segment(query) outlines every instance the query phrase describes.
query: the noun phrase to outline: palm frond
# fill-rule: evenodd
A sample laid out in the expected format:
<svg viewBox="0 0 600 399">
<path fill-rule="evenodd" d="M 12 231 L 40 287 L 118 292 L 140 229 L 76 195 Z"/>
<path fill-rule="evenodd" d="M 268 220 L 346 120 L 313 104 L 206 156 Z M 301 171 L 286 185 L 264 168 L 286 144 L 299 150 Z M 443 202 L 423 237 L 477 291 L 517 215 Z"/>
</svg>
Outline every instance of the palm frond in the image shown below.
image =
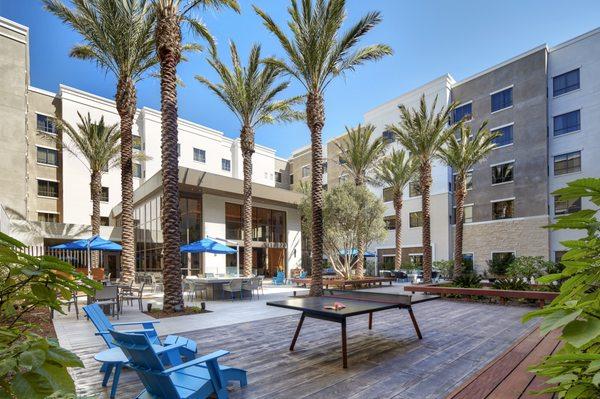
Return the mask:
<svg viewBox="0 0 600 399">
<path fill-rule="evenodd" d="M 356 128 L 350 128 L 346 127 L 346 136 L 339 142 L 334 142 L 340 153 L 340 159 L 343 168 L 358 182 L 366 182 L 372 180 L 371 174 L 383 155 L 385 150 L 385 142 L 381 136 L 373 139 L 373 135 L 375 131 L 375 127 L 369 124 L 364 126 L 359 124 Z"/>
</svg>

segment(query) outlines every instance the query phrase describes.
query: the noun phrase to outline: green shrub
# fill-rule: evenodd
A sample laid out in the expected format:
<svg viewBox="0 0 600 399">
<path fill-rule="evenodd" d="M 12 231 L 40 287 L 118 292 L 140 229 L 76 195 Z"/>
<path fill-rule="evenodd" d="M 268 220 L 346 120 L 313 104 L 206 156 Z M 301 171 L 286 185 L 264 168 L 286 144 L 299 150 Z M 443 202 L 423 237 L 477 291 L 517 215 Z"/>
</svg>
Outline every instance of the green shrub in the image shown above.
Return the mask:
<svg viewBox="0 0 600 399">
<path fill-rule="evenodd" d="M 531 312 L 524 317 L 524 321 L 537 317 L 543 318 L 540 328 L 542 335 L 558 328 L 562 333 L 560 338 L 563 342 L 562 348 L 531 369 L 537 374 L 548 378 L 547 383 L 549 387 L 540 392 L 555 392 L 559 398 L 571 398 L 588 399 L 600 397 L 600 222 L 596 217 L 600 203 L 600 178 L 585 178 L 571 182 L 564 188 L 553 192 L 564 200 L 575 200 L 587 197 L 596 208 L 583 210 L 567 215 L 559 217 L 551 229 L 569 229 L 582 230 L 588 234 L 584 238 L 562 242 L 569 250 L 560 260 L 565 268 L 561 272 L 541 277 L 538 282 L 551 283 L 562 280 L 559 295 L 543 309 Z"/>
<path fill-rule="evenodd" d="M 74 271 L 72 266 L 56 258 L 48 256 L 35 257 L 22 253 L 19 249 L 25 247 L 22 243 L 0 232 L 0 398 L 22 398 L 33 399 L 74 395 L 75 387 L 72 379 L 67 371 L 67 367 L 84 367 L 79 358 L 74 354 L 60 347 L 55 339 L 49 339 L 38 335 L 33 332 L 36 326 L 23 320 L 28 313 L 38 308 L 50 309 L 62 313 L 62 298 L 70 299 L 73 291 L 82 291 L 90 294 L 99 285 L 81 274 Z"/>
<path fill-rule="evenodd" d="M 514 259 L 507 268 L 507 275 L 514 278 L 523 278 L 530 282 L 532 278 L 537 278 L 545 274 L 547 269 L 552 267 L 554 263 L 546 260 L 540 256 L 521 256 Z"/>
<path fill-rule="evenodd" d="M 441 260 L 437 261 L 433 261 L 433 268 L 439 270 L 443 277 L 448 279 L 452 279 L 453 275 L 454 268 L 454 264 L 453 260 Z"/>
<path fill-rule="evenodd" d="M 478 275 L 473 273 L 464 274 L 464 273 L 457 277 L 453 281 L 453 286 L 463 288 L 479 288 L 482 286 L 481 283 L 482 278 Z"/>
<path fill-rule="evenodd" d="M 497 260 L 487 260 L 488 269 L 493 275 L 498 276 L 504 276 L 507 274 L 508 266 L 515 260 L 514 255 L 511 255 L 505 259 Z"/>
<path fill-rule="evenodd" d="M 496 289 L 505 290 L 510 290 L 525 291 L 530 289 L 530 285 L 525 281 L 520 278 L 512 277 L 514 278 L 506 278 L 500 279 L 494 282 L 492 286 Z"/>
</svg>

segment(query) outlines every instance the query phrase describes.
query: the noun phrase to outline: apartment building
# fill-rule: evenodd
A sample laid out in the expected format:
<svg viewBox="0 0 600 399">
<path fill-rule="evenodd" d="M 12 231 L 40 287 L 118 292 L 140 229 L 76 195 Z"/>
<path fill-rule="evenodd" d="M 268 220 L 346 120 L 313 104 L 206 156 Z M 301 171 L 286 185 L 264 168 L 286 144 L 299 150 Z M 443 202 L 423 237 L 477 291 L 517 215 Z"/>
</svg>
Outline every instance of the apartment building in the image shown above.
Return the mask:
<svg viewBox="0 0 600 399">
<path fill-rule="evenodd" d="M 29 245 L 44 247 L 75 238 L 87 238 L 91 233 L 90 221 L 91 211 L 90 174 L 86 163 L 68 137 L 57 130 L 57 120 L 61 119 L 76 127 L 80 115 L 90 115 L 93 121 L 104 117 L 105 124 L 119 124 L 119 117 L 113 100 L 61 84 L 56 93 L 32 87 L 29 82 L 28 28 L 0 18 L 0 89 L 3 95 L 0 101 L 0 114 L 4 122 L 0 135 L 5 142 L 0 159 L 4 172 L 0 178 L 3 189 L 0 195 L 0 202 L 10 219 L 10 232 Z M 242 158 L 239 138 L 233 139 L 214 129 L 180 118 L 178 141 L 182 222 L 181 231 L 183 244 L 208 236 L 225 240 L 231 246 L 241 246 Z M 256 144 L 253 156 L 254 221 L 253 238 L 253 256 L 259 273 L 269 275 L 299 266 L 301 254 L 300 220 L 296 207 L 301 195 L 290 190 L 290 166 L 286 159 L 277 157 L 274 149 Z M 160 248 L 162 241 L 160 222 L 161 179 L 160 112 L 143 106 L 136 111 L 133 128 L 134 152 L 145 154 L 134 162 L 134 203 L 138 252 L 136 257 L 139 270 L 160 270 Z M 101 236 L 120 242 L 120 211 L 121 194 L 120 167 L 106 169 L 102 177 Z M 195 272 L 224 273 L 237 265 L 237 259 L 221 255 L 192 255 L 187 265 Z M 118 259 L 111 258 L 109 265 L 115 276 Z"/>
<path fill-rule="evenodd" d="M 375 124 L 377 131 L 389 144 L 388 151 L 399 146 L 385 126 L 399 121 L 398 105 L 415 106 L 420 96 L 424 94 L 429 105 L 437 95 L 439 107 L 456 100 L 459 104 L 453 115 L 454 121 L 465 117 L 475 130 L 486 120 L 490 130 L 500 132 L 495 148 L 486 160 L 474 166 L 469 176 L 467 197 L 465 202 L 464 257 L 472 262 L 479 271 L 484 271 L 488 261 L 523 255 L 540 256 L 558 261 L 564 252 L 561 241 L 580 237 L 582 233 L 574 231 L 552 231 L 543 228 L 558 216 L 594 206 L 588 201 L 559 201 L 550 193 L 581 177 L 600 177 L 600 164 L 592 160 L 600 149 L 600 28 L 553 47 L 541 45 L 458 82 L 448 74 L 401 95 L 365 113 L 363 122 Z M 432 205 L 432 243 L 434 260 L 452 259 L 454 234 L 454 176 L 451 169 L 436 161 L 433 170 Z M 417 183 L 411 183 L 404 192 L 403 222 L 403 262 L 419 263 L 421 258 L 420 198 Z M 384 187 L 369 187 L 386 203 L 386 218 L 390 231 L 386 239 L 368 248 L 377 253 L 379 267 L 390 267 L 394 262 L 394 223 L 392 205 Z M 343 179 L 343 168 L 336 155 L 331 156 L 333 147 L 331 139 L 326 145 L 328 153 L 328 183 Z M 296 164 L 296 158 L 310 159 L 310 148 L 306 147 L 293 153 L 289 163 Z M 311 170 L 306 170 L 303 178 L 308 179 Z"/>
</svg>

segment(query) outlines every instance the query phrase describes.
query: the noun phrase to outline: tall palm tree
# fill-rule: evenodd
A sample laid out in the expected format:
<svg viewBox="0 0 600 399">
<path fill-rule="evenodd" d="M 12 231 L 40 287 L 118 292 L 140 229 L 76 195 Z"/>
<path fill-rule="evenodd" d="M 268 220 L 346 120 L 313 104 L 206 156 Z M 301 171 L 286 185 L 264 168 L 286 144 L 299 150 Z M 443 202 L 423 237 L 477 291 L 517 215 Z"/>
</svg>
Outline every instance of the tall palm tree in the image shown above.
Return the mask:
<svg viewBox="0 0 600 399">
<path fill-rule="evenodd" d="M 437 96 L 429 110 L 423 94 L 420 99 L 419 109 L 413 110 L 403 105 L 399 106 L 401 117 L 399 124 L 388 126 L 388 129 L 394 132 L 397 139 L 400 143 L 417 161 L 419 172 L 419 182 L 422 198 L 422 210 L 423 220 L 422 235 L 423 257 L 423 275 L 425 283 L 431 283 L 432 257 L 430 215 L 430 192 L 432 181 L 431 169 L 433 160 L 437 155 L 440 149 L 454 131 L 455 126 L 449 124 L 450 116 L 456 106 L 455 102 L 441 108 L 436 112 Z"/>
<path fill-rule="evenodd" d="M 134 223 L 133 214 L 133 142 L 132 131 L 137 101 L 136 83 L 144 77 L 145 73 L 157 63 L 154 51 L 153 31 L 154 18 L 147 0 L 73 0 L 73 10 L 59 0 L 43 0 L 45 7 L 82 36 L 85 44 L 74 46 L 70 53 L 72 57 L 94 61 L 101 68 L 114 74 L 117 80 L 115 99 L 118 113 L 120 117 L 121 145 L 121 156 L 122 234 L 121 279 L 126 282 L 133 280 L 135 270 Z"/>
<path fill-rule="evenodd" d="M 218 96 L 233 113 L 241 124 L 240 136 L 243 161 L 243 208 L 242 217 L 244 237 L 243 275 L 249 277 L 252 273 L 252 156 L 254 152 L 254 142 L 255 130 L 261 125 L 298 120 L 303 114 L 293 110 L 292 106 L 301 102 L 303 97 L 297 97 L 281 100 L 276 100 L 276 96 L 288 87 L 289 82 L 277 83 L 277 79 L 281 76 L 282 70 L 271 64 L 261 64 L 261 45 L 254 45 L 251 49 L 247 65 L 242 65 L 234 42 L 230 42 L 230 51 L 233 69 L 228 68 L 219 58 L 214 51 L 209 63 L 218 75 L 221 83 L 214 83 L 202 76 L 196 76 L 197 80 L 208 87 L 214 94 Z"/>
<path fill-rule="evenodd" d="M 287 61 L 271 58 L 267 62 L 276 65 L 303 85 L 306 91 L 306 110 L 307 124 L 311 134 L 312 170 L 312 182 L 311 191 L 313 232 L 312 237 L 312 280 L 310 295 L 322 296 L 323 223 L 322 152 L 322 131 L 325 119 L 324 93 L 333 79 L 369 61 L 377 60 L 393 52 L 388 45 L 378 44 L 356 48 L 359 41 L 373 28 L 381 22 L 380 12 L 370 12 L 345 32 L 341 32 L 342 25 L 346 17 L 345 0 L 315 0 L 303 0 L 300 8 L 297 0 L 292 0 L 288 12 L 291 19 L 288 23 L 292 35 L 288 38 L 281 28 L 263 11 L 254 5 L 255 10 L 262 19 L 267 29 L 274 34 L 280 43 L 288 59 Z"/>
<path fill-rule="evenodd" d="M 218 8 L 225 6 L 239 11 L 239 6 L 236 0 L 152 0 L 156 19 L 156 26 L 154 34 L 156 54 L 160 65 L 161 99 L 161 159 L 163 192 L 161 225 L 163 236 L 163 276 L 164 286 L 163 309 L 168 312 L 183 310 L 183 297 L 181 284 L 180 233 L 177 139 L 178 135 L 177 76 L 177 66 L 182 58 L 182 24 L 187 24 L 195 34 L 207 40 L 210 45 L 214 48 L 214 40 L 204 24 L 191 16 L 190 12 L 197 8 Z"/>
<path fill-rule="evenodd" d="M 58 125 L 63 134 L 69 137 L 70 141 L 58 138 L 56 139 L 62 147 L 79 159 L 90 172 L 90 184 L 92 203 L 92 214 L 91 219 L 92 235 L 98 235 L 100 231 L 100 203 L 102 191 L 101 179 L 103 172 L 117 164 L 121 148 L 120 143 L 121 135 L 118 124 L 106 125 L 102 116 L 99 121 L 92 121 L 89 113 L 84 117 L 78 111 L 79 122 L 74 126 L 63 120 L 59 121 Z M 94 264 L 97 264 L 97 258 L 94 256 Z"/>
<path fill-rule="evenodd" d="M 359 124 L 356 128 L 350 128 L 346 127 L 346 135 L 342 141 L 334 143 L 339 150 L 342 166 L 354 179 L 356 186 L 364 186 L 370 179 L 370 175 L 379 161 L 385 150 L 386 144 L 381 136 L 372 139 L 376 128 L 370 124 L 363 126 Z M 366 250 L 364 237 L 358 237 L 357 261 L 355 269 L 358 278 L 364 277 L 364 255 Z"/>
<path fill-rule="evenodd" d="M 463 242 L 464 208 L 464 203 L 467 192 L 467 175 L 469 170 L 476 164 L 485 159 L 495 146 L 494 139 L 499 136 L 499 133 L 491 133 L 486 129 L 487 121 L 481 125 L 476 134 L 472 135 L 471 125 L 461 124 L 457 127 L 459 135 L 451 135 L 448 140 L 446 145 L 440 149 L 439 156 L 448 166 L 452 167 L 456 176 L 454 192 L 456 210 L 455 231 L 454 260 L 454 276 L 459 276 L 461 272 L 463 260 L 462 254 Z"/>
<path fill-rule="evenodd" d="M 408 156 L 406 152 L 402 150 L 395 150 L 383 159 L 378 166 L 376 172 L 376 177 L 379 182 L 384 185 L 393 189 L 393 204 L 395 212 L 395 259 L 394 266 L 395 270 L 400 270 L 402 261 L 402 238 L 401 231 L 402 223 L 401 214 L 403 202 L 403 191 L 406 186 L 414 177 L 416 170 L 417 163 Z"/>
</svg>

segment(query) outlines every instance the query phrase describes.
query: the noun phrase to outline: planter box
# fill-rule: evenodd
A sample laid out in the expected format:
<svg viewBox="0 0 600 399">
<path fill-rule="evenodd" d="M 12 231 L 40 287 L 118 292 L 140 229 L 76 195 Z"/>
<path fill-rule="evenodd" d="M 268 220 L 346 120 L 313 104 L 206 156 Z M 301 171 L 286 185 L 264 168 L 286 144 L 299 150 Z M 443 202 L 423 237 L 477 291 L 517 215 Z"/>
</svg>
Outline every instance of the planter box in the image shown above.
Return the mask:
<svg viewBox="0 0 600 399">
<path fill-rule="evenodd" d="M 432 284 L 430 285 L 412 285 L 403 287 L 405 291 L 413 292 L 420 292 L 433 294 L 446 295 L 482 296 L 500 297 L 501 302 L 505 303 L 507 299 L 532 299 L 537 301 L 542 308 L 548 300 L 548 303 L 560 294 L 556 292 L 534 291 L 501 290 L 497 289 L 484 287 L 480 288 L 466 288 L 443 286 Z"/>
</svg>

